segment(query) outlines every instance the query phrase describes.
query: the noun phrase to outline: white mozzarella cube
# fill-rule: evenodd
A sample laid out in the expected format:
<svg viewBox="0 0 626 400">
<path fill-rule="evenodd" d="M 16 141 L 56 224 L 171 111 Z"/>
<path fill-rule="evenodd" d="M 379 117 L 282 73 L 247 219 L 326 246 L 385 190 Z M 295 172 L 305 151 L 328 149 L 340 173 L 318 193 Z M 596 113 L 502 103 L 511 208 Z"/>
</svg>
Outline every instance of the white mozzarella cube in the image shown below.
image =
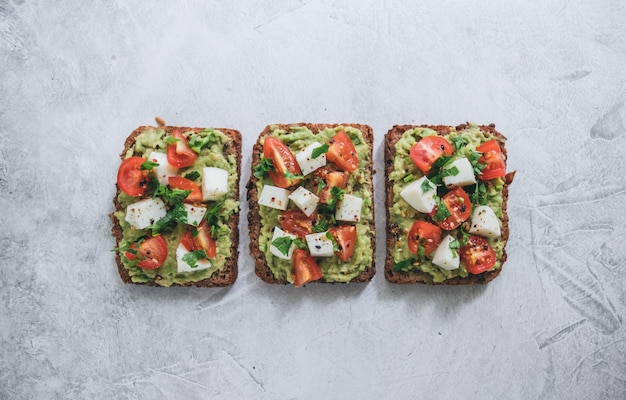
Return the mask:
<svg viewBox="0 0 626 400">
<path fill-rule="evenodd" d="M 436 186 L 424 176 L 408 185 L 401 191 L 400 196 L 412 207 L 416 210 L 423 213 L 430 213 L 436 205 Z M 429 186 L 428 190 L 424 191 L 425 186 Z"/>
<path fill-rule="evenodd" d="M 286 210 L 288 205 L 289 197 L 290 192 L 285 189 L 270 185 L 265 185 L 262 189 L 257 204 L 281 210 Z"/>
<path fill-rule="evenodd" d="M 187 222 L 189 225 L 198 226 L 202 220 L 206 213 L 207 208 L 203 206 L 197 206 L 186 203 L 183 205 L 187 212 Z"/>
<path fill-rule="evenodd" d="M 477 206 L 472 213 L 471 226 L 469 230 L 470 233 L 491 238 L 496 238 L 501 236 L 501 230 L 498 218 L 493 210 L 488 206 Z"/>
<path fill-rule="evenodd" d="M 178 172 L 178 168 L 170 165 L 167 160 L 167 155 L 156 151 L 152 151 L 148 157 L 148 161 L 151 161 L 159 164 L 157 167 L 153 167 L 152 171 L 156 176 L 159 182 L 164 185 L 168 185 L 168 181 L 169 177 L 177 176 Z"/>
<path fill-rule="evenodd" d="M 317 206 L 319 202 L 319 197 L 302 186 L 300 186 L 288 196 L 304 214 L 308 217 L 315 211 Z"/>
<path fill-rule="evenodd" d="M 166 215 L 167 211 L 164 202 L 159 198 L 150 198 L 139 201 L 128 206 L 127 209 L 125 219 L 134 229 L 144 229 L 154 224 Z"/>
<path fill-rule="evenodd" d="M 181 244 L 179 244 L 176 250 L 177 268 L 178 272 L 191 272 L 210 268 L 212 265 L 210 261 L 206 259 L 199 259 L 196 263 L 196 267 L 193 267 L 183 260 L 184 256 L 190 252 Z"/>
<path fill-rule="evenodd" d="M 450 249 L 450 243 L 456 239 L 450 235 L 448 235 L 443 238 L 441 242 L 435 251 L 432 262 L 436 265 L 444 269 L 449 270 L 453 270 L 459 268 L 460 258 L 458 254 L 456 249 Z"/>
<path fill-rule="evenodd" d="M 363 199 L 359 197 L 347 194 L 345 194 L 342 199 L 337 205 L 335 216 L 336 220 L 344 221 L 357 222 L 360 220 Z"/>
<path fill-rule="evenodd" d="M 205 201 L 214 200 L 218 200 L 228 192 L 228 171 L 220 168 L 212 167 L 203 167 L 202 189 L 203 199 Z"/>
<path fill-rule="evenodd" d="M 326 155 L 325 153 L 320 154 L 318 157 L 314 158 L 312 156 L 313 150 L 322 146 L 323 145 L 317 142 L 314 142 L 296 154 L 296 159 L 301 169 L 302 175 L 306 175 L 327 164 Z"/>
<path fill-rule="evenodd" d="M 473 168 L 470 162 L 467 158 L 461 158 L 454 161 L 448 166 L 445 167 L 445 169 L 449 169 L 455 167 L 458 169 L 458 173 L 455 175 L 447 176 L 443 178 L 443 182 L 447 188 L 453 188 L 465 186 L 476 183 L 476 179 L 474 173 Z"/>
<path fill-rule="evenodd" d="M 334 255 L 333 242 L 327 236 L 327 232 L 323 232 L 321 233 L 315 233 L 306 235 L 305 238 L 310 252 L 313 257 L 330 257 Z"/>
<path fill-rule="evenodd" d="M 297 239 L 295 235 L 285 232 L 281 229 L 275 226 L 272 239 L 270 246 L 270 252 L 275 256 L 281 259 L 291 260 L 295 246 L 292 242 L 288 249 L 287 254 L 284 253 L 272 243 L 276 240 L 284 237 L 292 240 Z"/>
</svg>

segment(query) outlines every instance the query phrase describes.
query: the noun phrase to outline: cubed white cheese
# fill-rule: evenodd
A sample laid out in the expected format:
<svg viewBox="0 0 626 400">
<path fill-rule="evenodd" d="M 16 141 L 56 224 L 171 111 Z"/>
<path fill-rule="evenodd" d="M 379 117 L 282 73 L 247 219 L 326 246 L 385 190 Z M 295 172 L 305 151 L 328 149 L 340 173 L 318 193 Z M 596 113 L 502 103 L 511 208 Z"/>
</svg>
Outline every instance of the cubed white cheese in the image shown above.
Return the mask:
<svg viewBox="0 0 626 400">
<path fill-rule="evenodd" d="M 453 270 L 459 268 L 460 258 L 458 254 L 456 249 L 450 249 L 450 243 L 456 239 L 450 235 L 448 235 L 443 238 L 441 242 L 435 251 L 432 262 L 436 265 L 444 269 L 449 270 Z"/>
<path fill-rule="evenodd" d="M 407 185 L 401 192 L 400 196 L 412 207 L 418 211 L 424 213 L 430 213 L 436 205 L 436 186 L 425 176 Z M 425 191 L 422 189 L 428 185 L 429 189 Z"/>
<path fill-rule="evenodd" d="M 321 233 L 315 233 L 306 235 L 305 238 L 310 252 L 313 257 L 329 257 L 334 256 L 333 243 L 327 236 L 327 232 L 323 232 Z"/>
<path fill-rule="evenodd" d="M 474 173 L 473 168 L 470 162 L 467 158 L 461 158 L 454 161 L 449 165 L 444 168 L 449 169 L 455 167 L 458 169 L 458 173 L 455 175 L 447 176 L 443 178 L 443 182 L 447 188 L 453 188 L 465 186 L 476 183 L 476 179 Z"/>
<path fill-rule="evenodd" d="M 201 259 L 197 260 L 195 269 L 183 260 L 183 258 L 189 251 L 181 244 L 179 244 L 176 250 L 177 268 L 178 272 L 191 272 L 205 269 L 210 268 L 212 264 L 209 260 L 205 259 Z"/>
<path fill-rule="evenodd" d="M 338 202 L 336 210 L 335 218 L 336 220 L 345 221 L 357 222 L 360 220 L 362 204 L 363 202 L 362 198 L 353 195 L 345 194 L 342 200 Z"/>
<path fill-rule="evenodd" d="M 206 214 L 207 208 L 203 206 L 197 206 L 189 204 L 184 204 L 184 208 L 186 209 L 187 213 L 187 222 L 189 225 L 198 226 L 202 220 L 205 214 Z"/>
<path fill-rule="evenodd" d="M 322 146 L 323 145 L 317 142 L 313 142 L 308 146 L 303 149 L 296 154 L 296 159 L 301 169 L 302 175 L 306 175 L 327 164 L 326 155 L 327 154 L 323 153 L 315 158 L 312 157 L 312 153 L 314 149 Z"/>
<path fill-rule="evenodd" d="M 134 229 L 144 229 L 152 225 L 165 216 L 167 212 L 164 202 L 159 198 L 150 198 L 139 201 L 128 206 L 127 209 L 125 219 Z"/>
<path fill-rule="evenodd" d="M 258 200 L 258 204 L 261 205 L 281 210 L 286 210 L 288 205 L 289 197 L 290 192 L 285 189 L 270 185 L 265 185 L 262 189 Z"/>
<path fill-rule="evenodd" d="M 164 185 L 168 185 L 168 178 L 171 177 L 177 176 L 178 172 L 178 168 L 170 165 L 167 160 L 167 155 L 156 151 L 152 151 L 148 157 L 148 161 L 151 161 L 159 164 L 157 167 L 153 167 L 152 171 L 156 176 L 159 182 Z"/>
<path fill-rule="evenodd" d="M 501 230 L 498 218 L 493 210 L 488 206 L 477 206 L 474 210 L 472 215 L 471 224 L 469 231 L 470 233 L 491 238 L 496 238 L 501 236 Z"/>
<path fill-rule="evenodd" d="M 204 167 L 203 170 L 202 186 L 203 200 L 205 201 L 221 199 L 228 191 L 228 171 L 220 168 L 212 167 Z"/>
<path fill-rule="evenodd" d="M 281 229 L 279 227 L 275 227 L 274 230 L 272 240 L 270 244 L 270 252 L 275 256 L 282 259 L 289 260 L 292 258 L 293 253 L 295 246 L 292 242 L 288 249 L 287 254 L 284 253 L 273 244 L 272 243 L 277 239 L 284 237 L 292 239 L 290 240 L 297 239 L 295 235 L 285 232 Z"/>
<path fill-rule="evenodd" d="M 296 205 L 307 217 L 311 215 L 315 211 L 317 206 L 319 202 L 319 197 L 302 186 L 300 186 L 288 196 Z"/>
</svg>

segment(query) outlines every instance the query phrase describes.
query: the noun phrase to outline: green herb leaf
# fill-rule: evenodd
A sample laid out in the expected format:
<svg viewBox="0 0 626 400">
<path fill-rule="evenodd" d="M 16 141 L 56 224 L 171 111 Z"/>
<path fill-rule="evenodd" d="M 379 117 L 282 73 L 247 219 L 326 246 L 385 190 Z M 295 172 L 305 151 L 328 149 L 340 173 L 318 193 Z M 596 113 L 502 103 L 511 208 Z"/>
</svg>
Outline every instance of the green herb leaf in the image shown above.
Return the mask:
<svg viewBox="0 0 626 400">
<path fill-rule="evenodd" d="M 304 240 L 297 238 L 295 239 L 293 239 L 293 243 L 297 248 L 302 249 L 308 249 L 308 245 L 306 244 Z"/>
<path fill-rule="evenodd" d="M 171 145 L 176 143 L 181 140 L 180 139 L 170 136 L 166 138 L 164 140 L 166 144 Z"/>
<path fill-rule="evenodd" d="M 314 159 L 315 159 L 321 155 L 327 153 L 329 148 L 329 144 L 325 144 L 321 146 L 314 149 L 313 149 L 311 157 Z"/>
<path fill-rule="evenodd" d="M 159 166 L 161 164 L 155 163 L 157 162 L 149 161 L 150 160 L 143 162 L 140 167 L 141 170 L 151 170 L 155 167 Z"/>
<path fill-rule="evenodd" d="M 459 150 L 460 149 L 466 144 L 466 140 L 463 137 L 459 136 L 454 136 L 450 138 L 455 149 L 455 150 Z"/>
<path fill-rule="evenodd" d="M 293 242 L 293 238 L 286 236 L 282 236 L 278 238 L 274 240 L 273 240 L 271 244 L 276 247 L 279 251 L 285 255 L 288 255 L 289 251 L 290 248 Z"/>
<path fill-rule="evenodd" d="M 319 222 L 317 224 L 313 225 L 312 229 L 314 233 L 320 233 L 325 231 L 328 230 L 329 226 L 328 220 L 321 218 Z"/>
<path fill-rule="evenodd" d="M 333 246 L 333 251 L 338 252 L 336 251 L 340 251 L 340 248 L 338 243 L 335 238 L 330 232 L 331 231 L 327 231 L 326 236 L 326 238 L 330 240 L 332 242 Z"/>
<path fill-rule="evenodd" d="M 432 177 L 431 180 L 434 184 L 439 185 L 443 184 L 443 178 L 450 176 L 456 176 L 459 172 L 458 167 L 454 166 L 450 168 L 441 169 L 443 170 L 438 174 Z"/>
<path fill-rule="evenodd" d="M 434 189 L 431 183 L 428 179 L 424 179 L 424 180 L 420 186 L 423 193 L 425 193 L 433 189 Z"/>
<path fill-rule="evenodd" d="M 217 143 L 217 138 L 214 132 L 211 131 L 207 136 L 201 136 L 195 133 L 191 134 L 188 144 L 190 148 L 192 148 L 195 152 L 199 154 L 203 148 L 213 143 Z"/>
<path fill-rule="evenodd" d="M 420 244 L 422 243 L 418 244 L 418 249 L 417 254 L 420 256 L 424 256 L 425 254 L 425 247 Z"/>
<path fill-rule="evenodd" d="M 204 250 L 200 250 L 192 251 L 185 254 L 182 258 L 182 260 L 186 263 L 192 268 L 196 268 L 198 267 L 197 262 L 200 260 L 204 259 L 208 260 L 209 258 Z"/>
<path fill-rule="evenodd" d="M 474 174 L 478 176 L 481 175 L 482 171 L 486 166 L 486 164 L 480 163 L 479 162 L 480 158 L 482 157 L 482 153 L 478 152 L 472 150 L 468 158 L 470 162 L 471 166 L 472 164 Z"/>
<path fill-rule="evenodd" d="M 410 174 L 408 175 L 403 178 L 403 182 L 407 183 L 413 181 L 415 177 L 413 174 Z"/>
<path fill-rule="evenodd" d="M 398 262 L 394 264 L 393 269 L 393 271 L 398 272 L 405 271 L 410 268 L 415 261 L 415 260 L 409 258 Z"/>
<path fill-rule="evenodd" d="M 269 158 L 262 157 L 259 164 L 254 167 L 254 176 L 260 179 L 264 177 L 266 175 L 268 171 L 274 171 L 274 167 L 271 159 Z"/>
<path fill-rule="evenodd" d="M 452 156 L 449 156 L 444 154 L 438 158 L 433 164 L 431 168 L 431 171 L 438 171 L 442 168 L 450 164 L 453 160 Z"/>
<path fill-rule="evenodd" d="M 345 190 L 340 188 L 336 186 L 333 186 L 331 189 L 331 195 L 333 198 L 334 199 L 338 201 L 343 199 L 343 195 L 347 192 Z"/>
<path fill-rule="evenodd" d="M 482 205 L 486 205 L 487 201 L 486 194 L 486 187 L 485 183 L 478 181 L 476 184 L 474 192 L 470 195 L 471 202 L 474 204 Z"/>
<path fill-rule="evenodd" d="M 457 250 L 462 246 L 461 242 L 457 239 L 453 239 L 449 244 L 449 246 L 448 246 L 452 253 L 453 258 L 459 257 L 458 256 Z"/>
<path fill-rule="evenodd" d="M 296 174 L 292 173 L 288 171 L 287 171 L 282 175 L 286 178 L 291 179 L 303 179 L 304 177 L 304 175 Z"/>
<path fill-rule="evenodd" d="M 438 197 L 435 199 L 437 204 L 436 206 L 437 208 L 437 212 L 433 215 L 432 219 L 437 222 L 440 222 L 444 220 L 451 215 L 451 214 L 447 207 L 445 203 L 441 198 Z"/>
<path fill-rule="evenodd" d="M 325 180 L 323 179 L 318 179 L 318 183 L 317 194 L 319 194 L 327 185 Z"/>
<path fill-rule="evenodd" d="M 197 171 L 192 171 L 184 175 L 185 178 L 190 180 L 194 181 L 200 177 L 200 173 Z"/>
</svg>

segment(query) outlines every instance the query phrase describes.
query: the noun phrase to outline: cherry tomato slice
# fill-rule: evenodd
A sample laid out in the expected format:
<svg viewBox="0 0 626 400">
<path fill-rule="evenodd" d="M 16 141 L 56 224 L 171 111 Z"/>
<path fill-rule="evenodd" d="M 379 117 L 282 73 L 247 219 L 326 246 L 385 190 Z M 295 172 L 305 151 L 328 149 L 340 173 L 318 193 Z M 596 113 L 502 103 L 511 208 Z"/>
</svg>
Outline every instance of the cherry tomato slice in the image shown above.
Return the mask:
<svg viewBox="0 0 626 400">
<path fill-rule="evenodd" d="M 201 202 L 203 199 L 202 193 L 200 187 L 194 182 L 188 179 L 181 177 L 169 177 L 168 180 L 169 185 L 174 189 L 186 190 L 190 190 L 191 192 L 184 201 L 188 202 Z"/>
<path fill-rule="evenodd" d="M 486 165 L 479 177 L 482 180 L 488 180 L 500 177 L 504 177 L 506 173 L 506 166 L 500 146 L 496 140 L 491 140 L 484 143 L 477 147 L 477 151 L 483 153 L 478 162 Z"/>
<path fill-rule="evenodd" d="M 187 251 L 191 251 L 195 250 L 195 246 L 192 232 L 189 230 L 182 235 L 180 242 Z"/>
<path fill-rule="evenodd" d="M 312 256 L 306 251 L 302 249 L 296 249 L 294 253 L 293 264 L 293 279 L 295 287 L 300 287 L 309 282 L 318 280 L 322 278 L 322 274 L 321 270 Z"/>
<path fill-rule="evenodd" d="M 457 228 L 460 224 L 468 219 L 471 213 L 471 205 L 470 200 L 467 194 L 463 189 L 459 187 L 449 192 L 441 198 L 442 199 L 451 215 L 441 221 L 436 221 L 439 226 L 440 227 L 445 230 L 452 230 Z M 437 205 L 429 215 L 432 217 L 437 213 L 438 208 Z"/>
<path fill-rule="evenodd" d="M 168 253 L 167 244 L 161 235 L 155 236 L 142 240 L 139 245 L 138 250 L 136 243 L 130 246 L 131 249 L 137 250 L 137 255 L 140 257 L 137 266 L 143 269 L 155 269 L 161 266 L 166 260 Z M 125 255 L 128 260 L 133 260 L 137 259 L 137 256 L 131 252 L 126 252 Z"/>
<path fill-rule="evenodd" d="M 344 130 L 341 130 L 334 135 L 329 141 L 329 148 L 326 155 L 327 161 L 334 163 L 342 170 L 352 172 L 356 170 L 358 166 L 358 156 L 354 144 Z"/>
<path fill-rule="evenodd" d="M 194 150 L 189 147 L 185 138 L 177 129 L 172 132 L 172 137 L 179 140 L 172 144 L 167 144 L 167 159 L 169 164 L 175 167 L 181 168 L 191 166 L 197 158 L 197 155 Z"/>
<path fill-rule="evenodd" d="M 314 174 L 318 179 L 317 188 L 315 189 L 321 203 L 328 204 L 332 199 L 331 191 L 333 187 L 337 187 L 341 189 L 345 189 L 347 184 L 349 173 L 342 171 L 333 171 L 323 168 L 315 170 Z M 319 180 L 324 180 L 324 185 L 322 189 L 318 190 L 320 184 Z"/>
<path fill-rule="evenodd" d="M 335 254 L 337 255 L 339 259 L 345 262 L 349 260 L 354 253 L 355 245 L 357 234 L 355 226 L 345 225 L 341 226 L 330 228 L 329 231 L 334 238 L 338 245 L 339 249 Z"/>
<path fill-rule="evenodd" d="M 414 222 L 408 234 L 408 248 L 413 253 L 418 255 L 419 245 L 424 249 L 424 254 L 430 254 L 437 248 L 441 240 L 441 228 L 425 221 L 418 220 Z"/>
<path fill-rule="evenodd" d="M 204 250 L 209 258 L 214 258 L 216 254 L 217 250 L 216 243 L 215 239 L 211 236 L 211 230 L 207 220 L 203 220 L 197 228 L 197 235 L 194 236 L 193 239 L 195 250 Z"/>
<path fill-rule="evenodd" d="M 281 213 L 278 218 L 280 226 L 284 231 L 295 235 L 299 238 L 304 239 L 306 235 L 312 233 L 313 222 L 316 217 L 316 213 L 313 213 L 309 218 L 299 209 L 290 209 L 292 210 L 287 210 Z"/>
<path fill-rule="evenodd" d="M 143 195 L 147 188 L 147 184 L 149 180 L 148 170 L 141 170 L 141 166 L 146 160 L 141 157 L 134 156 L 124 160 L 119 168 L 117 176 L 117 183 L 120 189 L 125 193 L 131 196 L 136 197 Z"/>
<path fill-rule="evenodd" d="M 273 183 L 278 187 L 285 188 L 292 186 L 300 182 L 300 179 L 294 178 L 289 178 L 284 175 L 288 172 L 295 175 L 301 175 L 301 170 L 294 155 L 288 147 L 281 141 L 273 137 L 266 137 L 263 148 L 264 152 L 264 157 L 271 159 L 274 167 L 273 171 L 268 171 L 268 174 Z"/>
<path fill-rule="evenodd" d="M 425 174 L 427 174 L 436 160 L 443 155 L 452 155 L 453 151 L 452 145 L 444 138 L 440 136 L 426 136 L 410 148 L 410 155 L 413 161 L 420 170 Z"/>
<path fill-rule="evenodd" d="M 494 250 L 485 239 L 478 236 L 473 235 L 469 237 L 468 243 L 460 248 L 460 259 L 470 273 L 475 274 L 479 274 L 490 269 L 495 265 L 496 259 L 496 255 Z"/>
</svg>

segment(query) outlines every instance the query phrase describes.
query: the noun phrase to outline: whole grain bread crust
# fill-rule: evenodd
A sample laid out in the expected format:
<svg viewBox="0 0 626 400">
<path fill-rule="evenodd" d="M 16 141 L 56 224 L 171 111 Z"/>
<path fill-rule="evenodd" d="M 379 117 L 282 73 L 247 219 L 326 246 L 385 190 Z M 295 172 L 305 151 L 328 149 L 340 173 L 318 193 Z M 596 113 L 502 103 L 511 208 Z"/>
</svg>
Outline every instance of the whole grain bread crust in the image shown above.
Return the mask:
<svg viewBox="0 0 626 400">
<path fill-rule="evenodd" d="M 393 182 L 388 178 L 394 169 L 395 145 L 405 131 L 416 127 L 429 128 L 435 131 L 442 137 L 452 132 L 451 126 L 441 125 L 397 125 L 392 127 L 385 136 L 385 195 L 387 223 L 386 228 L 386 241 L 387 249 L 385 263 L 384 275 L 389 282 L 401 284 L 423 283 L 432 285 L 439 284 L 452 285 L 485 284 L 496 278 L 500 274 L 503 265 L 507 258 L 506 250 L 503 251 L 500 268 L 475 275 L 470 274 L 467 278 L 458 277 L 435 283 L 431 275 L 418 271 L 406 272 L 393 270 L 394 261 L 391 249 L 395 248 L 397 241 L 404 233 L 400 227 L 391 223 L 390 210 L 394 203 Z M 514 177 L 514 171 L 506 175 L 502 196 L 503 200 L 502 209 L 502 238 L 507 242 L 509 235 L 509 220 L 507 212 L 508 188 Z M 505 145 L 506 137 L 496 130 L 494 124 L 478 126 L 482 131 L 491 133 L 495 136 L 506 159 L 507 154 Z M 462 124 L 455 127 L 457 131 L 467 128 L 470 124 Z"/>
<path fill-rule="evenodd" d="M 215 272 L 211 277 L 200 281 L 190 282 L 183 284 L 172 284 L 172 286 L 217 287 L 231 286 L 236 280 L 238 275 L 239 208 L 230 216 L 228 224 L 230 228 L 231 257 L 227 260 L 223 269 Z M 239 199 L 239 186 L 241 171 L 241 162 L 242 146 L 241 135 L 239 131 L 227 128 L 214 128 L 233 139 L 225 145 L 223 152 L 226 156 L 235 155 L 237 175 L 234 189 L 236 194 L 235 198 Z M 127 152 L 135 143 L 136 137 L 147 129 L 163 129 L 170 134 L 174 129 L 178 129 L 182 132 L 192 131 L 197 132 L 206 129 L 197 127 L 184 127 L 162 126 L 157 127 L 147 126 L 139 126 L 125 139 L 124 148 L 120 155 L 121 160 L 124 160 Z M 133 282 L 127 270 L 122 263 L 119 250 L 116 254 L 116 262 L 119 274 L 124 283 L 133 284 L 139 284 L 151 286 L 158 286 L 155 281 L 143 283 Z M 112 212 L 110 216 L 113 224 L 112 231 L 118 248 L 123 236 L 122 226 Z M 122 209 L 117 199 L 120 190 L 116 183 L 116 193 L 113 201 L 116 212 Z"/>
<path fill-rule="evenodd" d="M 273 127 L 286 130 L 293 126 L 305 126 L 315 134 L 326 128 L 334 128 L 338 126 L 352 127 L 360 130 L 369 146 L 369 167 L 372 177 L 375 172 L 373 168 L 372 148 L 373 148 L 373 129 L 367 125 L 359 124 L 323 124 L 297 123 L 295 124 L 281 124 L 269 125 L 262 131 L 253 147 L 251 173 L 247 186 L 247 198 L 249 205 L 248 221 L 249 225 L 250 245 L 250 251 L 255 263 L 255 272 L 260 279 L 267 283 L 274 284 L 288 284 L 289 282 L 285 279 L 277 279 L 267 264 L 264 253 L 260 250 L 259 241 L 261 226 L 261 218 L 259 210 L 258 199 L 259 194 L 257 190 L 256 184 L 258 180 L 254 174 L 254 168 L 260 161 L 263 151 L 263 147 L 261 143 L 262 138 L 269 135 Z M 351 280 L 350 282 L 370 282 L 375 273 L 375 241 L 372 237 L 372 243 L 373 257 L 371 266 L 365 269 L 362 273 Z M 375 228 L 374 219 L 374 210 L 372 205 L 372 219 L 370 225 L 370 229 L 373 233 Z M 315 282 L 327 283 L 324 279 Z M 372 184 L 372 194 L 374 189 Z"/>
</svg>

